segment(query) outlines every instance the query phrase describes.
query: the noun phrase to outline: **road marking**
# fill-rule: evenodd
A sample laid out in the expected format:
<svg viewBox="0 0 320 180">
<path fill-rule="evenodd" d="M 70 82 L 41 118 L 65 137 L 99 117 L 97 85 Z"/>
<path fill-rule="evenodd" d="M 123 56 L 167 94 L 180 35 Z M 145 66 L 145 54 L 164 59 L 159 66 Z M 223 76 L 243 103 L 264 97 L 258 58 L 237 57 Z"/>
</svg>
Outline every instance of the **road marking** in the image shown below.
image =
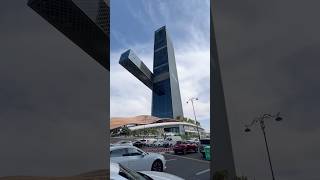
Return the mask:
<svg viewBox="0 0 320 180">
<path fill-rule="evenodd" d="M 201 171 L 195 174 L 198 175 L 196 176 L 209 172 L 210 170 L 210 169 L 206 169 L 206 170 Z"/>
<path fill-rule="evenodd" d="M 176 159 L 170 159 L 166 160 L 166 162 L 171 161 L 178 160 Z"/>
<path fill-rule="evenodd" d="M 210 163 L 210 161 L 201 160 L 187 157 L 177 155 L 167 154 L 165 155 L 168 155 L 173 156 L 186 159 L 191 160 L 197 161 L 205 163 Z"/>
</svg>

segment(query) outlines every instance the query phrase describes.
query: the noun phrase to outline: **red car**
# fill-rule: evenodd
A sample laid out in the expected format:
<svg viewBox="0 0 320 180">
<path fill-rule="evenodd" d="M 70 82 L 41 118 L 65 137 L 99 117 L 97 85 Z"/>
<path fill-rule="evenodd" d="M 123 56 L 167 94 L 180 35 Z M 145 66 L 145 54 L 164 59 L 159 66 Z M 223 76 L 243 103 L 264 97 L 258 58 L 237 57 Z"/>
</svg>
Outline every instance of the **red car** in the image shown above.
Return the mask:
<svg viewBox="0 0 320 180">
<path fill-rule="evenodd" d="M 182 152 L 184 154 L 185 154 L 190 151 L 197 152 L 198 152 L 198 147 L 195 143 L 180 141 L 176 141 L 178 142 L 174 145 L 173 149 L 175 154 L 179 154 L 177 153 Z"/>
</svg>

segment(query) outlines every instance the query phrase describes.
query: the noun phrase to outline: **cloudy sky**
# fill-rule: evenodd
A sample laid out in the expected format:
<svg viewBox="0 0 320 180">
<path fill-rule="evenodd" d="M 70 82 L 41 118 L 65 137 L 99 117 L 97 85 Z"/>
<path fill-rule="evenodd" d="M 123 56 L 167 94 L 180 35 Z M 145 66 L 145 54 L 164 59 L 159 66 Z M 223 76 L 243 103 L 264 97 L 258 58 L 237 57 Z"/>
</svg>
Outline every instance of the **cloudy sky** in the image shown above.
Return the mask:
<svg viewBox="0 0 320 180">
<path fill-rule="evenodd" d="M 283 122 L 266 121 L 266 129 L 270 147 L 270 151 L 275 173 L 276 179 L 287 180 L 298 180 L 302 179 L 315 180 L 320 179 L 319 171 L 320 153 L 320 128 L 319 113 L 320 107 L 319 103 L 320 95 L 319 71 L 320 63 L 320 35 L 319 12 L 320 2 L 312 0 L 303 1 L 295 0 L 246 0 L 242 1 L 234 0 L 215 0 L 212 5 L 214 6 L 214 16 L 216 34 L 225 94 L 237 171 L 239 175 L 247 175 L 250 179 L 265 180 L 271 179 L 262 133 L 258 127 L 254 127 L 252 132 L 248 134 L 244 133 L 244 125 L 263 113 L 275 113 L 279 111 L 283 113 L 284 118 Z"/>
<path fill-rule="evenodd" d="M 134 1 L 128 0 L 113 0 L 111 3 L 111 48 L 110 95 L 111 117 L 120 116 L 132 116 L 144 114 L 151 114 L 151 91 L 118 63 L 121 53 L 128 49 L 132 49 L 145 64 L 152 70 L 153 64 L 153 55 L 154 31 L 164 25 L 168 26 L 167 27 L 174 46 L 183 108 L 185 117 L 194 118 L 191 104 L 185 103 L 189 97 L 198 97 L 200 100 L 195 103 L 195 107 L 198 120 L 209 131 L 210 91 L 209 87 L 210 75 L 210 70 L 209 66 L 210 60 L 210 4 L 209 0 L 200 1 L 194 0 L 177 0 L 173 1 L 169 0 L 138 0 Z"/>
</svg>

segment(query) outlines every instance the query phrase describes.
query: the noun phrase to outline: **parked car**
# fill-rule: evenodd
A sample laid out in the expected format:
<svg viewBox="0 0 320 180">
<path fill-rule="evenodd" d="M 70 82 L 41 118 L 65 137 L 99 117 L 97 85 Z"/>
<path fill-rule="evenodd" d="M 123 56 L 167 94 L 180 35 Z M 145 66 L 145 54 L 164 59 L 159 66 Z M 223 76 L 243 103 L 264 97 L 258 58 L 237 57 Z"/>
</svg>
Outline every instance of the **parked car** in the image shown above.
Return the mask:
<svg viewBox="0 0 320 180">
<path fill-rule="evenodd" d="M 199 150 L 199 151 L 202 155 L 204 159 L 205 158 L 205 154 L 204 149 L 205 146 L 210 146 L 210 139 L 200 139 Z"/>
<path fill-rule="evenodd" d="M 135 141 L 140 141 L 142 144 L 142 146 L 152 146 L 152 144 L 157 140 L 155 139 L 146 138 L 144 139 L 138 139 Z"/>
<path fill-rule="evenodd" d="M 110 163 L 110 179 L 113 180 L 183 180 L 183 179 L 177 176 L 170 174 L 162 172 L 148 171 L 135 171 L 123 166 L 123 165 L 117 163 L 111 162 Z"/>
<path fill-rule="evenodd" d="M 182 140 L 181 136 L 168 136 L 170 137 L 166 137 L 164 141 L 164 147 L 170 147 L 175 145 L 177 141 L 182 141 Z"/>
<path fill-rule="evenodd" d="M 146 141 L 146 146 L 152 146 L 154 143 L 155 141 L 156 143 L 157 139 L 152 138 L 148 138 L 144 140 L 146 140 L 145 143 Z"/>
<path fill-rule="evenodd" d="M 110 159 L 111 161 L 119 163 L 127 167 L 136 171 L 158 171 L 162 172 L 166 167 L 166 161 L 163 155 L 155 153 L 148 153 L 134 146 L 113 146 L 111 147 L 110 148 Z"/>
<path fill-rule="evenodd" d="M 185 142 L 190 143 L 196 143 L 192 140 L 188 140 Z"/>
<path fill-rule="evenodd" d="M 199 144 L 199 139 L 197 138 L 192 138 L 186 141 L 192 142 L 198 144 Z"/>
<path fill-rule="evenodd" d="M 129 145 L 133 146 L 133 145 L 132 141 L 122 140 L 120 141 L 119 141 L 113 144 L 114 145 Z"/>
<path fill-rule="evenodd" d="M 133 144 L 133 146 L 140 148 L 141 148 L 146 145 L 144 144 L 146 143 L 144 143 L 140 141 L 135 141 Z"/>
<path fill-rule="evenodd" d="M 169 147 L 173 145 L 173 142 L 166 140 L 164 140 L 163 145 L 163 147 Z"/>
<path fill-rule="evenodd" d="M 158 140 L 154 142 L 153 145 L 153 146 L 158 147 L 162 147 L 164 144 L 164 140 Z"/>
<path fill-rule="evenodd" d="M 178 142 L 174 145 L 173 150 L 175 154 L 179 154 L 177 153 L 182 152 L 184 154 L 185 154 L 190 151 L 197 152 L 198 152 L 198 146 L 194 143 L 182 141 L 176 141 Z"/>
</svg>

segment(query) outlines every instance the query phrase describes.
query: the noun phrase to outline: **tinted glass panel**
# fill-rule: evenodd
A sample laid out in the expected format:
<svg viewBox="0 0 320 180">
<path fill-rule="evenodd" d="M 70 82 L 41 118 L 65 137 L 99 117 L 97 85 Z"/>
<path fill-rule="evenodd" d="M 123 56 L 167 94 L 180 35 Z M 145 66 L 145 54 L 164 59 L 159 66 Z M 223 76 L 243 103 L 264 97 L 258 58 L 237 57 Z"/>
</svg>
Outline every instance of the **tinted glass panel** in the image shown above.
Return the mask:
<svg viewBox="0 0 320 180">
<path fill-rule="evenodd" d="M 155 93 L 153 93 L 153 103 L 152 114 L 157 117 L 172 117 L 173 112 L 172 111 L 171 90 L 170 92 L 170 80 L 168 79 L 154 84 L 154 88 L 161 90 L 163 93 L 162 95 L 158 95 Z"/>
<path fill-rule="evenodd" d="M 155 34 L 155 41 L 154 48 L 155 50 L 162 47 L 166 44 L 166 36 L 165 29 L 160 30 L 158 33 Z"/>
<path fill-rule="evenodd" d="M 156 67 L 168 62 L 167 49 L 168 48 L 164 48 L 154 53 L 154 67 Z"/>
<path fill-rule="evenodd" d="M 124 149 L 116 149 L 118 150 L 114 150 L 110 152 L 110 156 L 113 157 L 120 157 L 124 155 L 125 153 L 126 155 L 126 150 Z"/>
<path fill-rule="evenodd" d="M 128 150 L 127 148 L 127 153 L 123 156 L 137 156 L 142 155 L 142 152 L 141 152 L 134 148 L 129 148 Z"/>
</svg>

